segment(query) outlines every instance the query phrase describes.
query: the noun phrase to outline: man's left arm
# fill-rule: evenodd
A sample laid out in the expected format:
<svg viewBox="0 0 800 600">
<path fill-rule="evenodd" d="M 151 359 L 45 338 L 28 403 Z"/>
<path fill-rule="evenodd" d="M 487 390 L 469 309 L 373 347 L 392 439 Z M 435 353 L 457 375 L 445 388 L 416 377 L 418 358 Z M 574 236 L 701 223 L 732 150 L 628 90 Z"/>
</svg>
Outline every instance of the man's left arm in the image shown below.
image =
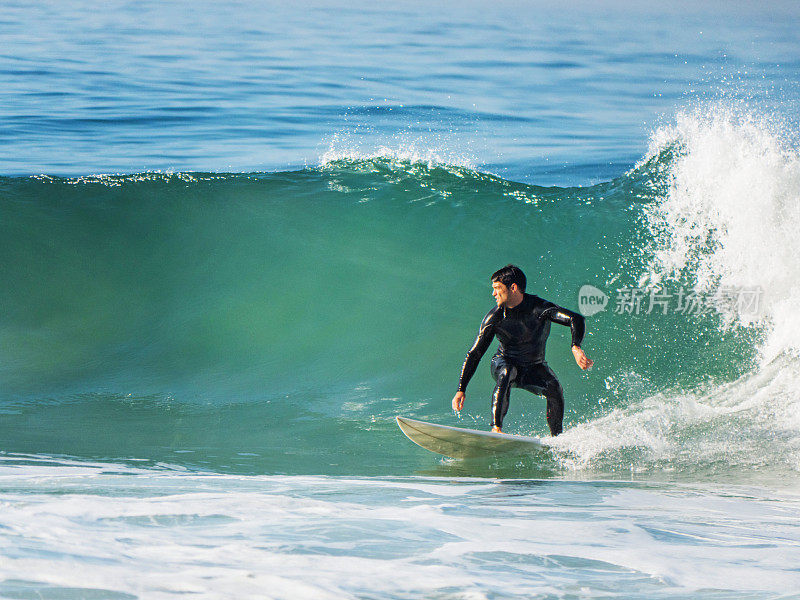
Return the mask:
<svg viewBox="0 0 800 600">
<path fill-rule="evenodd" d="M 581 346 L 585 332 L 585 318 L 581 315 L 558 306 L 554 305 L 543 310 L 542 317 L 559 324 L 569 326 L 572 334 L 572 352 L 578 366 L 584 370 L 591 368 L 593 364 L 592 360 L 588 358 L 582 349 Z"/>
</svg>

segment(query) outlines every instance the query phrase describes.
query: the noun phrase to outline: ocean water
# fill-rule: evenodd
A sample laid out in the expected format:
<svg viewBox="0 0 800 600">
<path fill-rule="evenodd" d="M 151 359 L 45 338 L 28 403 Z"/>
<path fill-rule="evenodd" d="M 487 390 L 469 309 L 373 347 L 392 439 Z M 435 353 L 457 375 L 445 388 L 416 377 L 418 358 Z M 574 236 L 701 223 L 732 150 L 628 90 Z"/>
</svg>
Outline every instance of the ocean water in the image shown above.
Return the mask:
<svg viewBox="0 0 800 600">
<path fill-rule="evenodd" d="M 240 2 L 3 3 L 0 16 L 0 598 L 321 598 L 470 600 L 516 598 L 800 598 L 800 357 L 798 344 L 800 187 L 798 9 L 794 3 L 682 3 L 663 6 L 521 3 L 280 4 Z M 524 267 L 530 291 L 576 311 L 589 296 L 605 299 L 604 309 L 588 316 L 584 348 L 596 365 L 586 373 L 574 366 L 567 328 L 553 327 L 546 358 L 566 389 L 565 433 L 548 438 L 542 398 L 514 391 L 506 430 L 545 438 L 545 449 L 529 456 L 463 461 L 445 459 L 412 445 L 395 426 L 395 415 L 485 429 L 493 383 L 485 360 L 470 385 L 462 416 L 449 410 L 461 363 L 492 300 L 487 276 L 508 261 Z"/>
</svg>

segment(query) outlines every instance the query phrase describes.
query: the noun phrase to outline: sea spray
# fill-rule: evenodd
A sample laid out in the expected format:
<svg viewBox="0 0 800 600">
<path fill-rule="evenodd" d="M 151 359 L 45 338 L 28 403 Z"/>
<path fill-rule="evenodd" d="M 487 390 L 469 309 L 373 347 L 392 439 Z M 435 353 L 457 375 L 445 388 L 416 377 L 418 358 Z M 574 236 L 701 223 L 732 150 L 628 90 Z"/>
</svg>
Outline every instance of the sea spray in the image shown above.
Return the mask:
<svg viewBox="0 0 800 600">
<path fill-rule="evenodd" d="M 796 308 L 800 303 L 797 230 L 800 226 L 800 154 L 790 141 L 792 135 L 769 117 L 733 109 L 724 105 L 716 105 L 707 110 L 678 114 L 675 125 L 658 130 L 653 136 L 650 154 L 654 155 L 670 147 L 680 148 L 671 162 L 666 192 L 649 207 L 648 214 L 656 249 L 652 270 L 653 276 L 686 277 L 701 290 L 725 286 L 732 288 L 756 287 L 763 292 L 761 310 L 756 313 L 729 312 L 723 316 L 728 323 L 735 321 L 744 325 L 771 322 L 769 337 L 760 349 L 762 362 L 768 362 L 784 351 L 797 351 L 796 332 L 800 323 Z"/>
</svg>

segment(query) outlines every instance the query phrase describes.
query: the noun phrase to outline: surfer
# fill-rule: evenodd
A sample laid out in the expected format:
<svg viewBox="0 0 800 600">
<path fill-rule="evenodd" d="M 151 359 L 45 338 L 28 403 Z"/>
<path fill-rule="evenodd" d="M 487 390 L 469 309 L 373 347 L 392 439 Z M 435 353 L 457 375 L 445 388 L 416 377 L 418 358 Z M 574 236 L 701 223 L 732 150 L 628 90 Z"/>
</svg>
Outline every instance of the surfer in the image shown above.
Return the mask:
<svg viewBox="0 0 800 600">
<path fill-rule="evenodd" d="M 550 332 L 550 322 L 569 326 L 572 334 L 572 352 L 579 367 L 585 370 L 594 364 L 580 347 L 585 331 L 585 320 L 580 314 L 564 309 L 535 295 L 525 293 L 527 279 L 519 266 L 507 265 L 493 274 L 490 279 L 497 306 L 490 310 L 481 323 L 478 335 L 463 364 L 457 392 L 452 401 L 453 410 L 459 411 L 463 408 L 466 388 L 484 354 L 496 335 L 500 343 L 491 363 L 491 372 L 496 384 L 492 398 L 492 431 L 502 433 L 502 423 L 508 409 L 511 387 L 517 387 L 545 397 L 547 401 L 547 422 L 553 437 L 561 433 L 564 408 L 563 390 L 557 378 L 545 361 L 545 345 Z"/>
</svg>

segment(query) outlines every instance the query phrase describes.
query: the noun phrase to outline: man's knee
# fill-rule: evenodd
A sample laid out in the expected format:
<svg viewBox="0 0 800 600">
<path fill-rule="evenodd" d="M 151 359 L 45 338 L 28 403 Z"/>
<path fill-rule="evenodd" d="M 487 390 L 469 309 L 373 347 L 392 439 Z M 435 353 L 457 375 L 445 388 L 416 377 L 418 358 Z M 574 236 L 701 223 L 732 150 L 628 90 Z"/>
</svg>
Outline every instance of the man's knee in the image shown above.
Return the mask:
<svg viewBox="0 0 800 600">
<path fill-rule="evenodd" d="M 497 378 L 498 382 L 500 381 L 509 382 L 515 380 L 517 376 L 517 371 L 515 367 L 511 365 L 503 365 L 498 368 L 497 373 Z"/>
<path fill-rule="evenodd" d="M 518 374 L 517 370 L 513 365 L 509 364 L 502 360 L 497 361 L 492 363 L 491 371 L 493 378 L 497 383 L 499 385 L 508 385 L 515 381 Z"/>
</svg>

